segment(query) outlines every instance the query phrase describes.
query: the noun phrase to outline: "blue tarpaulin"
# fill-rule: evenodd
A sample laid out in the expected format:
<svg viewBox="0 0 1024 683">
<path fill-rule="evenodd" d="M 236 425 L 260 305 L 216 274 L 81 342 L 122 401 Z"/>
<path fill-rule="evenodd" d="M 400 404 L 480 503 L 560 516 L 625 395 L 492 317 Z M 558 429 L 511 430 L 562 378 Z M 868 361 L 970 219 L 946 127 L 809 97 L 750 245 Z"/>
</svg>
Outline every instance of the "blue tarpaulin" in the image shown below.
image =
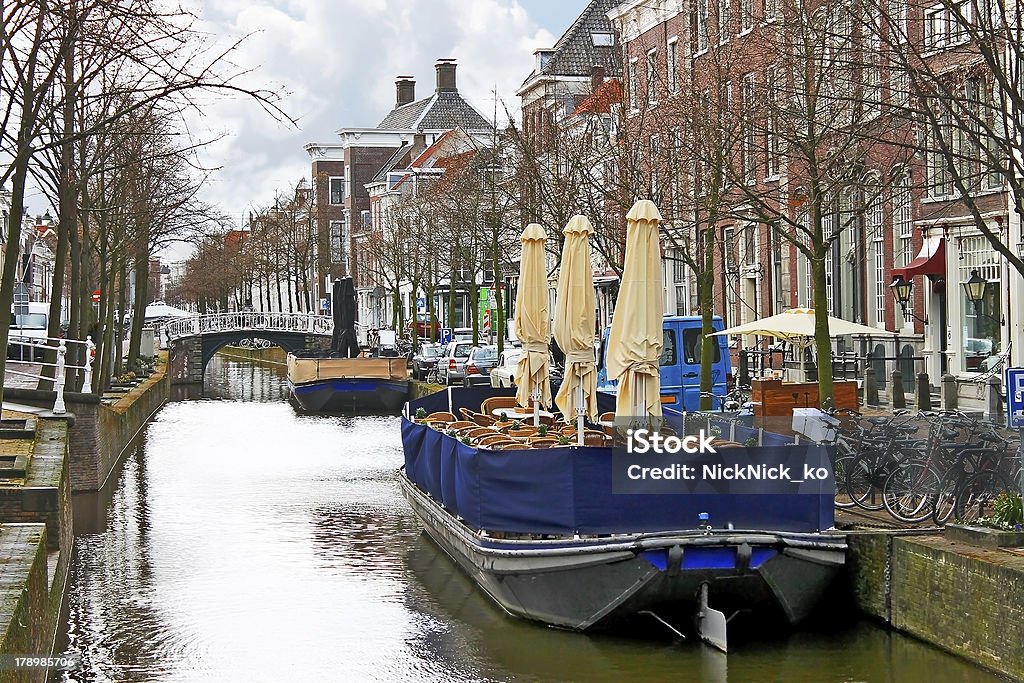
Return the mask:
<svg viewBox="0 0 1024 683">
<path fill-rule="evenodd" d="M 403 416 L 402 431 L 407 475 L 418 487 L 473 528 L 504 532 L 548 534 L 600 534 L 668 531 L 698 528 L 698 513 L 708 513 L 712 525 L 719 529 L 731 523 L 735 529 L 815 532 L 833 527 L 833 496 L 832 487 L 813 494 L 738 493 L 613 494 L 613 449 L 606 447 L 569 447 L 499 451 L 476 448 Z M 478 410 L 482 398 L 502 393 L 486 388 L 452 389 L 410 403 L 410 415 L 422 406 L 428 413 L 441 410 L 457 413 L 460 406 Z M 791 444 L 793 438 L 766 432 L 761 436 L 765 445 Z"/>
</svg>

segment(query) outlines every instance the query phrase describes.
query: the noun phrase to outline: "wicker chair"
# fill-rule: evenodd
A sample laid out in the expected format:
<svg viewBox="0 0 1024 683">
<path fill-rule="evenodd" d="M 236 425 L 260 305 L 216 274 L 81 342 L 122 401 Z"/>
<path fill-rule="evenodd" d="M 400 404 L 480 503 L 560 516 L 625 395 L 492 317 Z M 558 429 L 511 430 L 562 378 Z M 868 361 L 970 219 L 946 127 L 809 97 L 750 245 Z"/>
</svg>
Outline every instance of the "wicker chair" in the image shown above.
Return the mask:
<svg viewBox="0 0 1024 683">
<path fill-rule="evenodd" d="M 516 408 L 515 397 L 509 396 L 494 396 L 486 399 L 482 402 L 481 411 L 484 415 L 492 416 L 495 409 L 506 408 L 510 410 Z"/>
<path fill-rule="evenodd" d="M 529 439 L 527 443 L 530 448 L 550 448 L 559 444 L 558 443 L 557 439 L 545 437 L 540 438 Z"/>
<path fill-rule="evenodd" d="M 425 420 L 429 423 L 432 422 L 444 422 L 449 423 L 454 422 L 457 420 L 456 416 L 449 412 L 435 412 L 426 416 Z"/>
<path fill-rule="evenodd" d="M 584 446 L 605 446 L 610 445 L 611 441 L 610 437 L 604 433 L 591 430 L 584 430 Z"/>
<path fill-rule="evenodd" d="M 487 427 L 493 424 L 496 420 L 492 417 L 481 413 L 477 413 L 463 407 L 458 410 L 465 420 L 472 421 L 483 427 Z"/>
</svg>

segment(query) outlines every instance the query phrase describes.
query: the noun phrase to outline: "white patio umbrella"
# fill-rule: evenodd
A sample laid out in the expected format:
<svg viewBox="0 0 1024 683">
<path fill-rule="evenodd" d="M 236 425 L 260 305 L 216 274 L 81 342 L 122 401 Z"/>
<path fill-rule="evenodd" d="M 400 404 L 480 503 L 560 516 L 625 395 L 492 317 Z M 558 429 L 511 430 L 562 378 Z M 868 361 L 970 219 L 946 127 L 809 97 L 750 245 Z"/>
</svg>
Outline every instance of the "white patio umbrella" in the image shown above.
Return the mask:
<svg viewBox="0 0 1024 683">
<path fill-rule="evenodd" d="M 654 202 L 640 199 L 627 214 L 627 232 L 623 274 L 608 341 L 607 366 L 608 376 L 619 380 L 616 405 L 616 416 L 661 417 L 659 361 L 663 342 L 664 293 L 658 229 L 662 218 Z"/>
<path fill-rule="evenodd" d="M 803 348 L 811 344 L 815 336 L 815 322 L 816 318 L 814 309 L 804 308 L 794 308 L 772 316 L 733 327 L 714 333 L 709 336 L 736 335 L 748 335 L 769 336 L 791 342 Z M 828 315 L 827 322 L 830 337 L 859 335 L 866 336 L 895 336 L 893 332 L 852 322 Z M 801 378 L 804 374 L 804 352 L 800 353 Z"/>
<path fill-rule="evenodd" d="M 554 314 L 554 338 L 565 355 L 564 379 L 555 400 L 567 423 L 576 420 L 578 445 L 584 444 L 584 416 L 596 421 L 598 414 L 596 396 L 596 370 L 594 346 L 595 316 L 596 304 L 589 238 L 593 231 L 592 223 L 584 216 L 578 215 L 570 219 L 563 231 L 564 238 Z"/>
<path fill-rule="evenodd" d="M 522 249 L 514 321 L 515 332 L 522 345 L 522 352 L 516 368 L 517 403 L 524 406 L 529 405 L 529 398 L 534 400 L 534 426 L 539 425 L 540 405 L 549 406 L 551 402 L 549 379 L 549 352 L 550 330 L 548 303 L 548 288 L 544 249 L 546 233 L 540 224 L 529 224 L 521 235 Z"/>
</svg>

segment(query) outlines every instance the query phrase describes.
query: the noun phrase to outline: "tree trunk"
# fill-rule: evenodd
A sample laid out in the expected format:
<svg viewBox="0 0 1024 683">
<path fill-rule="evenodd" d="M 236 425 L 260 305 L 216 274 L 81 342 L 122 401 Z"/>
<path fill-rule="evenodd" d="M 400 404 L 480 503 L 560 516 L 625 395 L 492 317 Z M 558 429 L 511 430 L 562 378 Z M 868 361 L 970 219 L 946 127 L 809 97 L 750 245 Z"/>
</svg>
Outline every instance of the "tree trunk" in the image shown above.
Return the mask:
<svg viewBox="0 0 1024 683">
<path fill-rule="evenodd" d="M 149 256 L 148 249 L 143 246 L 138 249 L 134 265 L 135 271 L 135 290 L 134 294 L 132 324 L 130 334 L 129 350 L 127 360 L 127 366 L 129 370 L 136 367 L 140 354 L 141 346 L 142 330 L 145 324 L 145 313 L 148 296 L 149 272 Z"/>
<path fill-rule="evenodd" d="M 709 411 L 714 409 L 712 394 L 713 390 L 714 348 L 718 343 L 717 337 L 708 337 L 713 333 L 714 297 L 714 250 L 717 218 L 712 218 L 705 232 L 704 259 L 703 268 L 697 274 L 698 281 L 702 331 L 701 336 L 699 410 Z"/>
</svg>

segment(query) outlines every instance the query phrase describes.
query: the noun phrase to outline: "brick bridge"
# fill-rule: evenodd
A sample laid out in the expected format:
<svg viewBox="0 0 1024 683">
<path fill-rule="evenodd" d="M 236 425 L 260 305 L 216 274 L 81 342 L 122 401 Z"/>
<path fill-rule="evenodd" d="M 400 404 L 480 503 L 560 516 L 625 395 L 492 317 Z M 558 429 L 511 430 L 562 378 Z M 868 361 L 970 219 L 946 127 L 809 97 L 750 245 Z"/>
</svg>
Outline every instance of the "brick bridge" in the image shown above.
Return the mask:
<svg viewBox="0 0 1024 683">
<path fill-rule="evenodd" d="M 312 314 L 237 312 L 196 316 L 171 322 L 164 328 L 169 340 L 171 382 L 175 384 L 202 383 L 207 363 L 219 349 L 230 344 L 236 344 L 248 339 L 262 339 L 287 351 L 321 348 L 329 341 L 333 331 L 332 317 Z"/>
</svg>

